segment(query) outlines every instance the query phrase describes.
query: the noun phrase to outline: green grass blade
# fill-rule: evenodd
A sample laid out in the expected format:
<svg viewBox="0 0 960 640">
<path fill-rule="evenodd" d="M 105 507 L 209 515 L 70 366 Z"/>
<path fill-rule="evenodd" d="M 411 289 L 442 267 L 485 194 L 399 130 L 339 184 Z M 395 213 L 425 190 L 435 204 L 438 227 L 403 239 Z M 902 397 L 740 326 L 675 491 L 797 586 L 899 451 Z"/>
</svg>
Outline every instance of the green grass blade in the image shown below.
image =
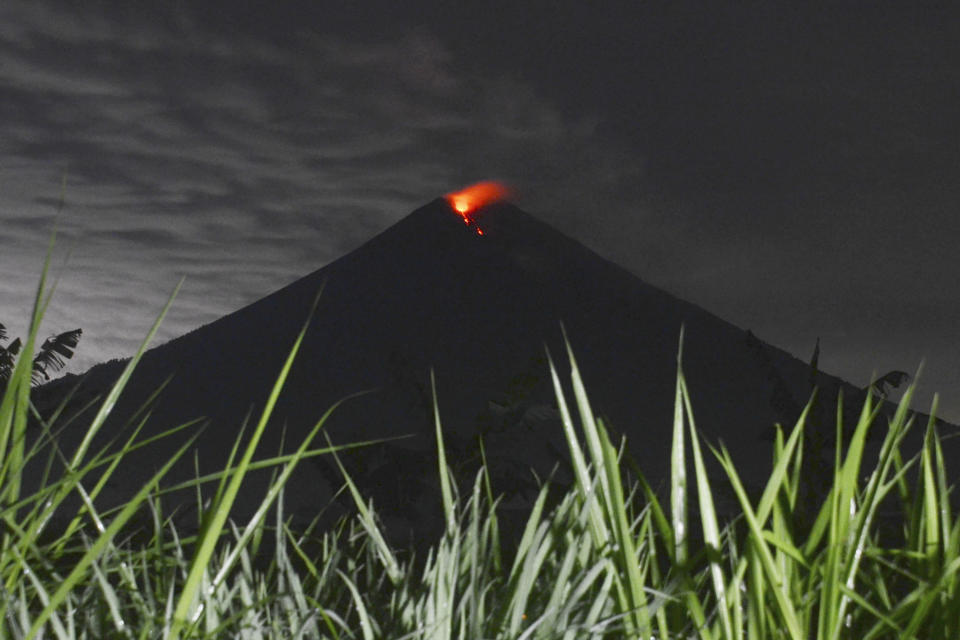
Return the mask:
<svg viewBox="0 0 960 640">
<path fill-rule="evenodd" d="M 605 546 L 609 538 L 609 533 L 595 500 L 597 490 L 591 480 L 585 457 L 578 438 L 575 432 L 572 419 L 556 369 L 548 350 L 547 355 L 556 399 L 565 436 L 571 456 L 571 460 L 581 498 L 584 502 L 591 505 L 589 512 L 590 527 L 597 547 Z"/>
<path fill-rule="evenodd" d="M 600 483 L 599 490 L 599 495 L 602 500 L 607 513 L 612 513 L 612 506 L 610 502 L 611 492 L 606 474 L 599 472 L 604 457 L 593 412 L 588 399 L 584 384 L 571 347 L 564 334 L 566 347 L 569 363 L 571 368 L 570 377 L 574 393 L 574 397 L 581 422 L 581 426 L 592 463 L 597 471 Z"/>
<path fill-rule="evenodd" d="M 355 584 L 346 574 L 339 570 L 336 571 L 348 588 L 359 617 L 364 640 L 375 640 L 374 623 Z"/>
<path fill-rule="evenodd" d="M 184 280 L 182 278 L 171 294 L 156 320 L 142 343 L 106 396 L 85 434 L 71 461 L 71 467 L 75 468 L 79 466 L 96 435 L 110 414 L 147 347 L 154 337 L 183 284 Z"/>
<path fill-rule="evenodd" d="M 671 455 L 670 495 L 672 534 L 674 547 L 672 554 L 674 562 L 682 568 L 688 561 L 687 545 L 687 472 L 685 458 L 685 442 L 683 388 L 682 379 L 682 355 L 685 326 L 681 325 L 677 358 L 677 367 Z"/>
<path fill-rule="evenodd" d="M 102 534 L 98 537 L 65 578 L 51 597 L 49 603 L 35 619 L 26 639 L 30 640 L 35 637 L 43 625 L 78 584 L 88 568 L 132 517 L 146 499 L 153 487 L 194 443 L 196 435 L 187 441 L 138 491 L 128 502 Z"/>
<path fill-rule="evenodd" d="M 802 631 L 795 608 L 785 592 L 785 582 L 764 540 L 762 529 L 727 450 L 722 448 L 722 453 L 717 456 L 728 476 L 738 499 L 760 561 L 767 587 L 774 594 L 778 614 L 784 625 L 789 638 L 793 640 L 804 640 L 805 636 Z"/>
<path fill-rule="evenodd" d="M 338 402 L 331 406 L 316 423 L 286 463 L 278 477 L 272 483 L 266 495 L 246 525 L 243 532 L 237 539 L 233 549 L 223 561 L 218 571 L 211 582 L 211 588 L 215 589 L 222 584 L 228 574 L 238 559 L 240 554 L 257 530 L 258 526 L 285 486 L 289 478 L 306 453 L 310 445 L 336 408 L 342 403 Z"/>
<path fill-rule="evenodd" d="M 201 586 L 201 582 L 225 523 L 251 462 L 255 450 L 266 427 L 275 405 L 312 319 L 313 309 L 296 339 L 270 393 L 265 407 L 237 468 L 225 491 L 221 502 L 213 506 L 209 521 L 205 523 L 182 591 L 173 615 L 173 623 L 169 636 L 172 640 L 177 640 L 184 627 L 194 622 L 201 609 L 197 609 L 192 620 L 187 620 Z"/>
<path fill-rule="evenodd" d="M 683 374 L 679 371 L 678 378 L 682 398 L 687 415 L 700 513 L 700 517 L 709 564 L 714 594 L 721 623 L 723 638 L 733 638 L 733 629 L 728 607 L 728 599 L 726 589 L 726 580 L 720 563 L 721 553 L 720 527 L 718 523 L 709 479 L 701 451 L 694 421 L 689 395 Z"/>
<path fill-rule="evenodd" d="M 456 527 L 456 507 L 450 480 L 450 471 L 447 464 L 437 397 L 435 376 L 432 370 L 430 375 L 436 440 L 438 452 L 438 467 L 444 513 L 447 532 L 452 534 Z"/>
<path fill-rule="evenodd" d="M 615 545 L 614 558 L 620 572 L 625 573 L 629 608 L 628 612 L 632 621 L 628 628 L 632 628 L 643 637 L 651 637 L 651 623 L 648 610 L 648 603 L 644 589 L 645 580 L 637 561 L 636 545 L 631 528 L 628 522 L 617 455 L 616 451 L 610 442 L 602 421 L 598 421 L 597 427 L 604 455 L 603 470 L 606 474 L 611 492 L 612 513 L 609 514 Z"/>
<path fill-rule="evenodd" d="M 3 470 L 0 474 L 0 499 L 4 502 L 16 502 L 20 497 L 21 479 L 20 473 L 24 460 L 24 449 L 33 367 L 33 357 L 37 335 L 52 293 L 44 298 L 46 281 L 55 241 L 55 232 L 51 237 L 35 296 L 28 333 L 6 386 L 0 406 L 0 462 Z"/>
<path fill-rule="evenodd" d="M 330 448 L 335 461 L 344 477 L 350 492 L 359 511 L 361 523 L 373 542 L 392 582 L 398 585 L 402 580 L 402 573 L 393 551 L 387 543 L 377 525 L 373 514 L 368 507 L 351 477 L 339 459 L 331 444 Z"/>
</svg>

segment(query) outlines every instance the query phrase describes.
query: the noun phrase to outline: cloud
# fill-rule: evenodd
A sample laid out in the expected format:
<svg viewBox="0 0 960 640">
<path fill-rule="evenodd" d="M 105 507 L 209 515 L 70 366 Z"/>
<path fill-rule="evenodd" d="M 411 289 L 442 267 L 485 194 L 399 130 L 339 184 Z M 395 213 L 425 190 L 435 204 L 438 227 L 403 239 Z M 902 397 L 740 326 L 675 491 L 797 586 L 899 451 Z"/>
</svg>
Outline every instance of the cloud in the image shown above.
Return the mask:
<svg viewBox="0 0 960 640">
<path fill-rule="evenodd" d="M 49 319 L 52 329 L 84 327 L 84 339 L 73 370 L 132 352 L 175 283 L 185 274 L 187 282 L 161 336 L 173 337 L 254 300 L 345 253 L 419 205 L 451 189 L 484 178 L 500 178 L 514 185 L 529 208 L 554 214 L 555 222 L 575 230 L 610 204 L 612 193 L 640 176 L 638 163 L 624 154 L 609 153 L 597 138 L 595 120 L 570 121 L 525 84 L 506 78 L 466 74 L 437 37 L 419 28 L 385 39 L 350 39 L 329 35 L 295 35 L 281 44 L 255 36 L 219 36 L 187 22 L 175 27 L 117 20 L 41 4 L 3 10 L 0 47 L 7 62 L 1 69 L 0 139 L 6 148 L 0 192 L 4 210 L 19 213 L 4 229 L 19 249 L 3 258 L 18 265 L 8 290 L 23 315 L 60 199 L 60 183 L 66 177 L 62 214 L 57 219 L 63 243 L 75 247 Z"/>
<path fill-rule="evenodd" d="M 600 51 L 604 66 L 571 73 L 549 53 L 562 11 L 534 34 L 497 28 L 446 42 L 449 31 L 407 26 L 387 10 L 378 29 L 345 29 L 350 19 L 331 11 L 315 24 L 291 22 L 287 7 L 267 16 L 222 4 L 198 3 L 179 9 L 107 1 L 92 10 L 49 1 L 0 5 L 0 240 L 4 246 L 3 323 L 22 334 L 50 233 L 56 224 L 60 234 L 57 260 L 74 249 L 48 317 L 51 332 L 82 326 L 86 333 L 73 370 L 132 352 L 181 275 L 188 280 L 160 336 L 170 338 L 246 304 L 351 250 L 414 208 L 441 193 L 484 178 L 510 182 L 520 205 L 651 281 L 797 353 L 807 353 L 816 335 L 849 335 L 865 329 L 864 308 L 881 314 L 888 299 L 931 319 L 925 326 L 948 327 L 955 318 L 955 226 L 951 106 L 940 86 L 955 86 L 957 75 L 931 54 L 909 57 L 915 46 L 848 40 L 820 53 L 834 71 L 821 75 L 821 57 L 757 84 L 749 70 L 773 63 L 744 48 L 699 44 L 719 56 L 714 65 L 677 67 L 691 52 L 683 47 Z M 848 375 L 862 375 L 875 347 L 861 340 L 843 355 Z M 925 335 L 908 313 L 897 314 L 886 335 Z M 583 31 L 602 45 L 619 42 L 602 19 Z M 946 328 L 929 352 L 954 363 Z M 578 117 L 545 98 L 544 89 L 581 107 Z M 641 144 L 648 144 L 657 187 L 650 189 Z M 536 59 L 530 66 L 513 60 L 526 50 Z M 896 268 L 875 274 L 892 256 L 900 258 Z M 622 42 L 647 42 L 629 28 Z M 897 64 L 872 64 L 873 51 Z M 660 24 L 654 17 L 646 32 L 656 39 Z M 595 115 L 588 111 L 600 102 L 613 102 Z M 711 39 L 726 37 L 710 21 Z M 925 306 L 939 294 L 943 307 Z"/>
</svg>

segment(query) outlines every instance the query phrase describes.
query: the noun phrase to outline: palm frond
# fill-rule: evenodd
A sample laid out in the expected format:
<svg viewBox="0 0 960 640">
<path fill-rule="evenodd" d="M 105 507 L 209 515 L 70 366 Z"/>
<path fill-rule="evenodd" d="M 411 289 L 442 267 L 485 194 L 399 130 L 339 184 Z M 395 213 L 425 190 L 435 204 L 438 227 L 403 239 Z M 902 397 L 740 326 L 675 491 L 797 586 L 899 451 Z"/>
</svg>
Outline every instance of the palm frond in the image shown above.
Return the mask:
<svg viewBox="0 0 960 640">
<path fill-rule="evenodd" d="M 5 348 L 0 347 L 0 385 L 5 385 L 11 375 L 15 363 L 15 359 L 12 353 Z"/>
<path fill-rule="evenodd" d="M 13 369 L 14 363 L 14 355 L 10 352 L 8 347 L 0 346 L 0 388 L 4 387 L 8 380 Z M 8 336 L 6 327 L 0 322 L 0 341 L 5 341 Z"/>
<path fill-rule="evenodd" d="M 33 364 L 33 379 L 35 383 L 49 379 L 50 373 L 58 371 L 65 365 L 65 361 L 72 357 L 82 334 L 82 329 L 78 328 L 49 338 L 42 344 Z"/>
<path fill-rule="evenodd" d="M 18 338 L 5 347 L 0 347 L 0 390 L 6 384 L 12 374 L 16 360 L 16 356 L 20 349 L 21 345 L 20 339 Z"/>
</svg>

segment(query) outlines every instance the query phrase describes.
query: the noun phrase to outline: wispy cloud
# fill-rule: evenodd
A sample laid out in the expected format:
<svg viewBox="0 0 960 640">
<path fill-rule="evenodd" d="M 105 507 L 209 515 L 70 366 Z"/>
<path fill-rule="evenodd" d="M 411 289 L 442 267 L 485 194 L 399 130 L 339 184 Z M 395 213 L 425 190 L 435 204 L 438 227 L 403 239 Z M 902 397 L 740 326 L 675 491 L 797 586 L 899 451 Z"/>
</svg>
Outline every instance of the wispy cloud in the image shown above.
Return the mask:
<svg viewBox="0 0 960 640">
<path fill-rule="evenodd" d="M 464 74 L 438 39 L 422 29 L 404 32 L 391 39 L 365 42 L 330 36 L 294 36 L 282 45 L 254 37 L 222 37 L 185 26 L 170 28 L 85 16 L 40 4 L 3 9 L 0 31 L 0 139 L 6 152 L 0 163 L 0 191 L 5 221 L 3 233 L 16 249 L 3 256 L 7 278 L 0 292 L 11 303 L 9 325 L 23 322 L 64 179 L 63 211 L 57 219 L 63 247 L 73 246 L 72 257 L 49 317 L 52 330 L 83 326 L 85 339 L 73 369 L 131 353 L 172 286 L 185 274 L 187 285 L 161 337 L 173 337 L 252 301 L 343 254 L 423 202 L 464 183 L 493 176 L 513 183 L 530 208 L 553 212 L 569 226 L 611 204 L 602 192 L 638 182 L 637 160 L 603 150 L 591 121 L 570 121 L 528 87 L 514 80 Z"/>
<path fill-rule="evenodd" d="M 546 98 L 535 74 L 563 67 L 544 59 L 552 34 L 501 33 L 512 56 L 533 44 L 541 62 L 501 73 L 483 62 L 491 32 L 454 50 L 423 25 L 337 36 L 304 29 L 224 32 L 175 9 L 109 3 L 111 10 L 78 9 L 55 1 L 11 2 L 0 4 L 0 191 L 3 322 L 22 334 L 50 231 L 57 223 L 60 255 L 73 250 L 48 318 L 51 332 L 82 326 L 86 332 L 73 370 L 132 352 L 175 283 L 185 274 L 188 281 L 160 337 L 165 340 L 219 317 L 342 255 L 425 201 L 464 184 L 489 177 L 512 183 L 520 205 L 659 285 L 801 355 L 822 335 L 825 365 L 829 366 L 829 335 L 848 344 L 883 317 L 890 327 L 876 338 L 887 344 L 955 324 L 954 150 L 950 107 L 940 86 L 956 86 L 956 70 L 927 65 L 930 55 L 865 69 L 847 55 L 822 76 L 787 69 L 779 80 L 725 88 L 706 67 L 683 67 L 704 82 L 676 82 L 657 93 L 677 59 L 638 47 L 623 58 L 645 64 L 591 68 L 590 90 L 617 87 L 586 106 L 614 97 L 625 101 L 593 115 L 575 117 Z M 862 381 L 877 349 L 861 340 L 837 352 L 837 372 Z M 944 373 L 938 389 L 959 380 L 948 364 L 960 357 L 948 328 L 932 348 Z M 758 59 L 739 49 L 716 63 L 737 78 Z M 647 188 L 642 142 L 649 141 L 654 176 L 670 188 Z M 601 22 L 591 28 L 607 44 L 611 25 Z M 870 38 L 853 47 L 861 55 L 877 49 Z M 563 92 L 580 90 L 564 75 Z M 904 313 L 889 312 L 894 297 Z"/>
</svg>

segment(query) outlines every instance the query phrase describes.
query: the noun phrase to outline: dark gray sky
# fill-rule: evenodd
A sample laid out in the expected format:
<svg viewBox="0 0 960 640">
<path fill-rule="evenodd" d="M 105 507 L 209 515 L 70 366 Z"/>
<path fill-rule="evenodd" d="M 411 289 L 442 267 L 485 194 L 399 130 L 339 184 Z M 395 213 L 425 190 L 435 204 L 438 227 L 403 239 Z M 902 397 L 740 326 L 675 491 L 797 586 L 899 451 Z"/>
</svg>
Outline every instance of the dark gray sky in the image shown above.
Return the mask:
<svg viewBox="0 0 960 640">
<path fill-rule="evenodd" d="M 6 1 L 0 8 L 0 193 L 1 321 L 22 334 L 60 197 L 58 262 L 71 252 L 47 320 L 48 334 L 80 326 L 86 331 L 72 371 L 131 353 L 181 275 L 188 279 L 160 339 L 176 336 L 244 305 L 340 256 L 435 196 L 482 178 L 513 184 L 519 205 L 650 281 L 806 359 L 820 336 L 822 368 L 865 386 L 873 371 L 914 370 L 926 359 L 921 408 L 939 390 L 945 417 L 960 421 L 960 260 L 955 249 L 960 236 L 960 37 L 955 14 L 900 4 L 814 9 L 778 3 L 563 3 L 276 2 L 84 3 Z"/>
</svg>

